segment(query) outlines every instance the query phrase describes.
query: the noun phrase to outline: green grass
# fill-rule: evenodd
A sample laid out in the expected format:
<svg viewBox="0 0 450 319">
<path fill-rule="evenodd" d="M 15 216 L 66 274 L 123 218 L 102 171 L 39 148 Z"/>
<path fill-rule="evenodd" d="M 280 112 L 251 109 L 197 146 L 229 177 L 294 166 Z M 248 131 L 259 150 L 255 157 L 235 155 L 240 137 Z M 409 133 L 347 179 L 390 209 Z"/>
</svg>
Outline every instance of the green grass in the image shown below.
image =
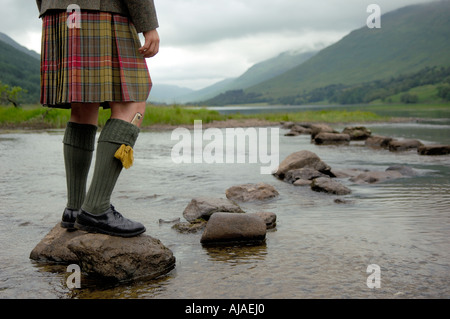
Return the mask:
<svg viewBox="0 0 450 319">
<path fill-rule="evenodd" d="M 240 119 L 255 118 L 275 122 L 285 121 L 300 122 L 314 122 L 333 123 L 356 122 L 365 122 L 386 121 L 390 119 L 388 116 L 380 116 L 372 112 L 363 111 L 357 110 L 353 111 L 341 110 L 321 110 L 319 111 L 306 111 L 291 113 L 272 113 L 248 115 L 234 115 L 233 119 Z"/>
<path fill-rule="evenodd" d="M 395 104 L 335 106 L 331 109 L 309 110 L 298 112 L 286 112 L 244 115 L 239 113 L 224 115 L 218 112 L 204 108 L 193 108 L 181 106 L 147 106 L 142 128 L 150 128 L 154 125 L 188 125 L 193 124 L 195 120 L 200 120 L 204 123 L 210 123 L 216 121 L 256 119 L 277 122 L 285 121 L 302 122 L 345 123 L 356 123 L 388 121 L 394 118 L 450 118 L 450 103 L 438 104 Z M 70 110 L 54 109 L 47 108 L 36 105 L 27 105 L 20 108 L 0 106 L 0 128 L 6 129 L 10 128 L 55 129 L 64 128 L 70 117 Z M 99 127 L 103 126 L 110 117 L 110 110 L 101 109 L 99 113 Z"/>
<path fill-rule="evenodd" d="M 257 119 L 275 122 L 285 121 L 308 122 L 325 122 L 329 123 L 348 122 L 364 122 L 388 120 L 389 117 L 378 115 L 372 112 L 357 110 L 352 111 L 342 110 L 334 110 L 306 111 L 294 113 L 274 113 L 245 115 L 239 114 L 223 115 L 216 111 L 210 110 L 203 108 L 196 109 L 179 106 L 170 106 L 166 107 L 152 106 L 148 106 L 146 112 L 142 126 L 144 128 L 148 128 L 154 125 L 160 124 L 167 125 L 186 125 L 193 124 L 195 120 L 200 120 L 204 123 L 210 123 L 214 121 L 225 121 L 229 119 L 240 120 L 253 119 Z M 64 128 L 70 117 L 70 110 L 51 109 L 34 105 L 21 108 L 7 107 L 0 107 L 0 127 L 5 128 Z M 105 110 L 101 109 L 99 115 L 99 126 L 102 127 L 110 116 L 110 110 Z"/>
</svg>

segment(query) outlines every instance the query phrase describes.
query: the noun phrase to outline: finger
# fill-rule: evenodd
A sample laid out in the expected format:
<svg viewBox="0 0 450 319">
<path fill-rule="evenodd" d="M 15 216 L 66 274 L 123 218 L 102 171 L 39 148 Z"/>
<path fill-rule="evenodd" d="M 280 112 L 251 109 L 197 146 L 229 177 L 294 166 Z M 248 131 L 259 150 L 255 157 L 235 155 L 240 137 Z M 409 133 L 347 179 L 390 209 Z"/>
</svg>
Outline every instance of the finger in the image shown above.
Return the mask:
<svg viewBox="0 0 450 319">
<path fill-rule="evenodd" d="M 142 53 L 145 58 L 147 58 L 155 56 L 159 51 L 159 42 L 157 41 L 152 41 L 147 49 Z"/>
<path fill-rule="evenodd" d="M 150 42 L 148 41 L 146 41 L 143 46 L 142 45 L 140 49 L 139 47 L 139 52 L 142 54 L 147 51 L 150 47 Z"/>
</svg>

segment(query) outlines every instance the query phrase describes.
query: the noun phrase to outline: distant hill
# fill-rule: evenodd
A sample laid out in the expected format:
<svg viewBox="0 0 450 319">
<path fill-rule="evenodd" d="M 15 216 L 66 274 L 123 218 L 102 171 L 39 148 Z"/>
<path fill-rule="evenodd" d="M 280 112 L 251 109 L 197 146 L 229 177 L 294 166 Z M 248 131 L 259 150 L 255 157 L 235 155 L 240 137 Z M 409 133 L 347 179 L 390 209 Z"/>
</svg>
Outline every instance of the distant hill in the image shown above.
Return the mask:
<svg viewBox="0 0 450 319">
<path fill-rule="evenodd" d="M 334 85 L 354 85 L 379 80 L 383 80 L 402 75 L 415 73 L 428 67 L 441 66 L 450 66 L 450 1 L 446 0 L 429 4 L 415 5 L 409 6 L 384 14 L 381 19 L 381 29 L 370 29 L 366 26 L 352 32 L 338 42 L 324 49 L 305 62 L 272 79 L 243 90 L 230 92 L 231 97 L 225 94 L 213 100 L 220 105 L 221 100 L 233 100 L 237 103 L 266 102 L 275 104 L 293 100 L 297 97 L 310 91 Z M 205 102 L 207 105 L 211 100 Z"/>
<path fill-rule="evenodd" d="M 211 86 L 201 90 L 193 92 L 187 95 L 179 97 L 179 102 L 182 103 L 190 102 L 194 103 L 200 101 L 212 98 L 221 93 L 232 90 L 245 89 L 271 79 L 301 64 L 309 59 L 318 52 L 304 52 L 300 53 L 296 52 L 284 52 L 277 56 L 261 62 L 254 65 L 239 77 L 225 80 L 217 83 Z"/>
<path fill-rule="evenodd" d="M 40 54 L 35 51 L 27 49 L 27 48 L 19 44 L 7 35 L 1 32 L 0 33 L 0 41 L 2 41 L 25 53 L 38 60 L 40 60 Z"/>
<path fill-rule="evenodd" d="M 8 37 L 3 35 L 0 42 L 0 80 L 3 84 L 7 84 L 12 87 L 14 86 L 18 86 L 28 91 L 28 93 L 24 95 L 21 101 L 23 103 L 38 103 L 40 96 L 40 58 L 36 58 L 31 51 L 31 53 Z"/>
<path fill-rule="evenodd" d="M 153 103 L 177 103 L 179 102 L 178 98 L 194 91 L 194 90 L 187 88 L 177 86 L 173 85 L 169 85 L 154 83 L 148 100 Z"/>
</svg>

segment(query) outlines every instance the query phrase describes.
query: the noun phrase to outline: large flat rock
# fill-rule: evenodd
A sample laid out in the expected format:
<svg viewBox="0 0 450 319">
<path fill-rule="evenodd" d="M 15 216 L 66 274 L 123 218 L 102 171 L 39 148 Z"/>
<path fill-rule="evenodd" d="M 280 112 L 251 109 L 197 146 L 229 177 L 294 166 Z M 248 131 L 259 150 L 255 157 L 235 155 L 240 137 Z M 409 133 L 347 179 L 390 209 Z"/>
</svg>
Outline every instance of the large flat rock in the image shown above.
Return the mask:
<svg viewBox="0 0 450 319">
<path fill-rule="evenodd" d="M 147 235 L 142 235 L 130 238 L 124 238 L 98 234 L 88 234 L 74 238 L 68 243 L 68 247 L 78 258 L 81 264 L 81 269 L 89 273 L 94 273 L 103 277 L 111 277 L 118 280 L 127 280 L 145 277 L 147 279 L 155 278 L 168 272 L 175 267 L 175 258 L 170 250 L 162 244 L 160 240 Z"/>
<path fill-rule="evenodd" d="M 136 237 L 125 238 L 99 234 L 92 234 L 81 231 L 67 231 L 58 223 L 35 247 L 30 254 L 30 259 L 40 262 L 54 262 L 79 265 L 83 272 L 96 274 L 103 277 L 112 278 L 120 281 L 144 277 L 150 279 L 166 273 L 175 267 L 175 258 L 172 252 L 157 239 L 144 234 Z"/>
</svg>

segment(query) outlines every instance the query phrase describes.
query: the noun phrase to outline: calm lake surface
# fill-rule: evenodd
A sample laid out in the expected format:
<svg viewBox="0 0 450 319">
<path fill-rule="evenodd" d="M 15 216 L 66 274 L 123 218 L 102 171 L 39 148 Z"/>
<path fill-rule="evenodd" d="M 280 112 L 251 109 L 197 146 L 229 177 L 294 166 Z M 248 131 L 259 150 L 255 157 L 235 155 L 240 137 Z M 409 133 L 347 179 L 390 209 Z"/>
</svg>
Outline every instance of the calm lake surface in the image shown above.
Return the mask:
<svg viewBox="0 0 450 319">
<path fill-rule="evenodd" d="M 119 285 L 110 285 L 82 277 L 82 289 L 74 290 L 67 289 L 65 266 L 45 266 L 29 260 L 29 253 L 60 219 L 65 203 L 65 179 L 62 150 L 62 130 L 35 132 L 13 132 L 0 134 L 0 298 L 450 298 L 450 156 L 423 157 L 413 151 L 397 153 L 367 148 L 360 143 L 337 147 L 312 145 L 309 136 L 284 137 L 285 130 L 280 131 L 279 161 L 295 151 L 311 150 L 334 169 L 349 168 L 383 170 L 394 165 L 408 165 L 420 173 L 415 177 L 405 178 L 374 185 L 357 185 L 344 178 L 340 181 L 353 190 L 351 195 L 335 196 L 311 191 L 308 187 L 295 187 L 267 175 L 260 175 L 260 164 L 173 164 L 170 151 L 178 141 L 171 140 L 171 131 L 156 131 L 142 132 L 135 148 L 135 165 L 121 175 L 112 200 L 117 209 L 126 216 L 145 223 L 147 234 L 159 239 L 172 250 L 177 260 L 176 268 L 167 275 L 152 281 L 140 281 Z M 202 196 L 225 198 L 225 190 L 235 184 L 268 182 L 280 192 L 278 199 L 262 203 L 242 203 L 241 207 L 248 212 L 267 211 L 276 213 L 278 220 L 276 230 L 268 232 L 265 245 L 250 247 L 203 247 L 200 243 L 201 234 L 179 234 L 168 224 L 159 224 L 159 220 L 183 219 L 182 212 L 192 198 Z M 450 122 L 442 118 L 423 122 L 366 125 L 376 134 L 419 139 L 425 143 L 450 143 Z M 372 264 L 380 265 L 381 273 L 381 288 L 371 289 L 367 287 L 367 267 Z M 348 200 L 347 204 L 336 204 L 335 198 Z"/>
</svg>

